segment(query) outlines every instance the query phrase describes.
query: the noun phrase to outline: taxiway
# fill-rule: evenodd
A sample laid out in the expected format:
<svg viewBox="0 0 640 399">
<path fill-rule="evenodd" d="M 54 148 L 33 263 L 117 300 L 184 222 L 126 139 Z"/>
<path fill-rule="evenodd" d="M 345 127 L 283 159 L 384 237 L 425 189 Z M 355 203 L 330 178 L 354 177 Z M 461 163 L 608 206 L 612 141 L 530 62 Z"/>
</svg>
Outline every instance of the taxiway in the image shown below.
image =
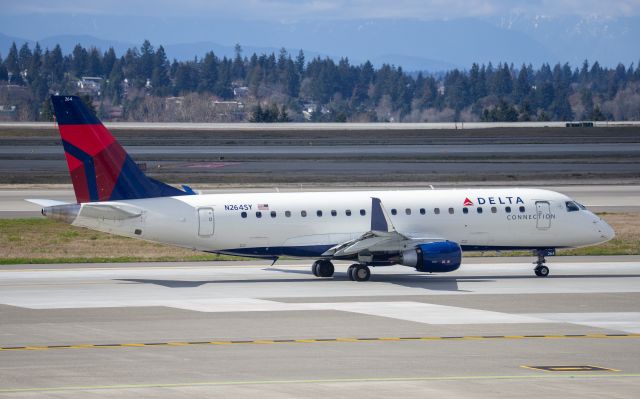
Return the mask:
<svg viewBox="0 0 640 399">
<path fill-rule="evenodd" d="M 12 266 L 0 271 L 0 397 L 190 397 L 197 396 L 302 397 L 350 396 L 386 397 L 401 390 L 406 397 L 530 397 L 603 396 L 631 397 L 640 390 L 640 257 L 568 258 L 550 258 L 551 277 L 544 279 L 534 277 L 528 259 L 469 259 L 458 272 L 428 276 L 403 267 L 376 268 L 370 282 L 360 283 L 347 280 L 344 264 L 339 264 L 334 279 L 317 279 L 310 274 L 306 263 L 288 261 L 269 267 L 268 262 Z M 543 371 L 532 366 L 561 367 L 560 371 Z"/>
</svg>

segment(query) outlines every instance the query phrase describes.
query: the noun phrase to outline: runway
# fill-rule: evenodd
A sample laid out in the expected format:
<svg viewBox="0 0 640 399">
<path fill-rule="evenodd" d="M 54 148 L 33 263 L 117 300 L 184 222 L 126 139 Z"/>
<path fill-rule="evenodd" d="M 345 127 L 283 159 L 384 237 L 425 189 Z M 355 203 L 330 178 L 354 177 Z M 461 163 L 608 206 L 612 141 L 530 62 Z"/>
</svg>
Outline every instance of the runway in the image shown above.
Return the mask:
<svg viewBox="0 0 640 399">
<path fill-rule="evenodd" d="M 640 151 L 640 143 L 577 143 L 570 145 L 546 144 L 496 144 L 416 145 L 343 145 L 338 147 L 329 145 L 271 145 L 259 146 L 237 145 L 229 146 L 183 145 L 178 146 L 158 145 L 130 146 L 126 147 L 127 152 L 133 156 L 184 156 L 182 157 L 209 155 L 262 156 L 286 156 L 292 158 L 303 156 L 318 156 L 334 158 L 342 158 L 346 156 L 366 157 L 383 155 L 388 157 L 407 156 L 474 156 L 483 157 L 495 155 L 502 157 L 535 156 L 566 156 L 587 154 L 591 155 L 620 157 L 627 156 L 637 156 Z M 0 148 L 0 157 L 28 158 L 36 160 L 45 156 L 54 156 L 56 160 L 65 160 L 60 146 L 40 145 L 5 145 Z"/>
<path fill-rule="evenodd" d="M 596 212 L 640 212 L 640 205 L 637 200 L 640 196 L 640 186 L 636 185 L 572 185 L 570 186 L 540 186 L 544 188 L 563 193 L 575 199 Z M 4 188 L 0 189 L 0 218 L 33 217 L 39 217 L 41 208 L 34 204 L 26 202 L 25 198 L 40 198 L 71 202 L 76 202 L 72 188 L 67 188 Z M 264 188 L 245 188 L 232 187 L 215 189 L 201 190 L 206 194 L 212 193 L 274 191 L 274 187 Z M 424 189 L 428 187 L 403 186 L 369 187 L 351 187 L 347 189 L 377 190 Z M 302 188 L 309 191 L 327 190 L 331 191 L 344 190 L 348 188 L 332 185 L 316 185 Z M 277 190 L 281 191 L 299 191 L 299 187 L 284 186 Z M 457 186 L 436 186 L 440 188 L 454 188 Z"/>
<path fill-rule="evenodd" d="M 428 276 L 403 267 L 374 268 L 372 280 L 361 284 L 346 279 L 346 264 L 337 264 L 334 279 L 318 279 L 309 274 L 307 262 L 286 261 L 269 268 L 268 262 L 9 266 L 0 271 L 0 397 L 14 398 L 31 397 L 159 397 L 174 398 L 224 396 L 263 397 L 388 397 L 401 391 L 405 397 L 540 397 L 603 397 L 633 397 L 640 387 L 640 257 L 550 258 L 551 275 L 548 279 L 534 278 L 529 259 L 468 259 L 458 272 Z"/>
</svg>

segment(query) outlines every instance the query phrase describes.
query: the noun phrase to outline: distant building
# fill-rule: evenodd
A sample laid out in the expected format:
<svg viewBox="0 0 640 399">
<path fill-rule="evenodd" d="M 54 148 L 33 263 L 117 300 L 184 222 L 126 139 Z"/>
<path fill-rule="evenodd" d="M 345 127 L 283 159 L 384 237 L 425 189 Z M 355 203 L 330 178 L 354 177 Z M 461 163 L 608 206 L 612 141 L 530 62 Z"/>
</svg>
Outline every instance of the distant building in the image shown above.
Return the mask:
<svg viewBox="0 0 640 399">
<path fill-rule="evenodd" d="M 240 112 L 244 112 L 244 103 L 237 101 L 218 101 L 214 100 L 211 104 L 216 114 L 227 114 Z"/>
<path fill-rule="evenodd" d="M 184 97 L 180 96 L 178 97 L 169 97 L 165 98 L 165 105 L 168 107 L 181 107 L 184 101 Z"/>
<path fill-rule="evenodd" d="M 249 88 L 245 86 L 240 86 L 242 87 L 234 87 L 233 92 L 234 90 L 234 97 L 238 99 L 244 98 L 248 96 L 249 92 Z"/>
<path fill-rule="evenodd" d="M 99 96 L 101 94 L 101 90 L 103 79 L 100 77 L 83 77 L 76 83 L 80 93 L 86 94 L 97 95 Z"/>
</svg>

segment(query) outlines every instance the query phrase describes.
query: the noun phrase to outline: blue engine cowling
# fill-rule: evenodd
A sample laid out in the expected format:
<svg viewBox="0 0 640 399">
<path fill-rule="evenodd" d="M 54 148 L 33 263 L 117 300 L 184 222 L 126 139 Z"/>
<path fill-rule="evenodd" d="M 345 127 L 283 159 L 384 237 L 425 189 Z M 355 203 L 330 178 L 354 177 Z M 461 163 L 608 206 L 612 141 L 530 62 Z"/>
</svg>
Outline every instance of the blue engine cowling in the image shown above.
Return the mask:
<svg viewBox="0 0 640 399">
<path fill-rule="evenodd" d="M 456 270 L 460 267 L 462 259 L 462 252 L 460 247 L 457 243 L 450 241 L 438 241 L 419 245 L 412 249 L 404 251 L 401 255 L 401 264 L 407 266 L 415 267 L 417 271 L 426 272 L 450 272 Z"/>
</svg>

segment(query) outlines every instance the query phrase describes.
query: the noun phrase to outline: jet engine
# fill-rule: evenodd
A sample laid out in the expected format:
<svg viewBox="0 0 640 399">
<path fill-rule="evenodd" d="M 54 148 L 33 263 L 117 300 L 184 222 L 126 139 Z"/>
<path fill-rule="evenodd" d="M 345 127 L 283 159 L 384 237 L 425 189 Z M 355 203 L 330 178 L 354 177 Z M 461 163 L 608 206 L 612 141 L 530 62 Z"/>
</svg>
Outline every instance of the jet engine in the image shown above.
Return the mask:
<svg viewBox="0 0 640 399">
<path fill-rule="evenodd" d="M 418 245 L 412 249 L 401 252 L 400 264 L 411 267 L 415 267 L 417 271 L 426 272 L 450 272 L 460 268 L 462 257 L 462 252 L 460 247 L 457 243 L 450 241 L 437 241 Z"/>
</svg>

